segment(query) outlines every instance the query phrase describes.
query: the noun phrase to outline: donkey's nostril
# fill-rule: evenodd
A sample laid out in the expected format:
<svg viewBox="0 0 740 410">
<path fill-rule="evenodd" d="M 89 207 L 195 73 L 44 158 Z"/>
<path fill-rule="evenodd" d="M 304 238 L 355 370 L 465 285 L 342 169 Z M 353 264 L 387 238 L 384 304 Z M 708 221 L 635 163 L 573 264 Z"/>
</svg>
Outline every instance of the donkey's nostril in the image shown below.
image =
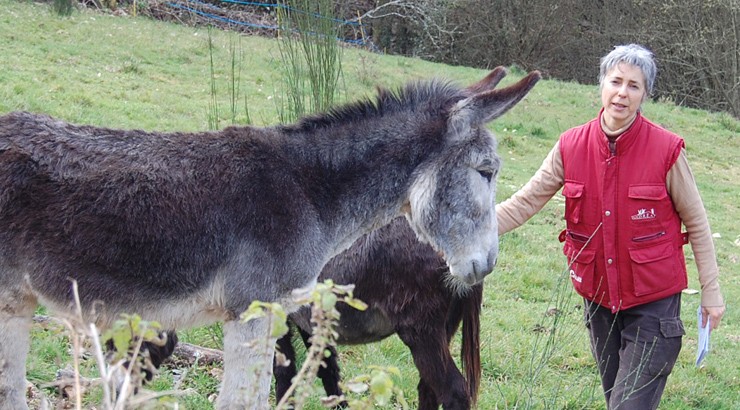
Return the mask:
<svg viewBox="0 0 740 410">
<path fill-rule="evenodd" d="M 466 281 L 470 285 L 474 285 L 482 282 L 487 275 L 491 272 L 492 268 L 488 261 L 484 261 L 472 261 L 472 274 Z"/>
</svg>

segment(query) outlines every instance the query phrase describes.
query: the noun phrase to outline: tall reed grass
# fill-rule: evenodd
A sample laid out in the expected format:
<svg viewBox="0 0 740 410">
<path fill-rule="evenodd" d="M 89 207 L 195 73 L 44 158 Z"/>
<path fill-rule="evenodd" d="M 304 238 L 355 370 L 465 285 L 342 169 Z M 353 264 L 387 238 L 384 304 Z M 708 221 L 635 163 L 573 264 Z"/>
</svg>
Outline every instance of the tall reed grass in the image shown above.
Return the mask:
<svg viewBox="0 0 740 410">
<path fill-rule="evenodd" d="M 291 122 L 307 114 L 326 111 L 337 102 L 338 89 L 342 71 L 342 50 L 337 40 L 340 29 L 335 19 L 334 2 L 329 0 L 297 0 L 280 4 L 284 7 L 277 8 L 280 27 L 280 36 L 278 44 L 282 65 L 282 102 L 278 106 L 280 120 L 284 123 Z"/>
<path fill-rule="evenodd" d="M 70 16 L 74 10 L 75 4 L 75 0 L 53 0 L 52 7 L 56 14 L 60 16 Z"/>
</svg>

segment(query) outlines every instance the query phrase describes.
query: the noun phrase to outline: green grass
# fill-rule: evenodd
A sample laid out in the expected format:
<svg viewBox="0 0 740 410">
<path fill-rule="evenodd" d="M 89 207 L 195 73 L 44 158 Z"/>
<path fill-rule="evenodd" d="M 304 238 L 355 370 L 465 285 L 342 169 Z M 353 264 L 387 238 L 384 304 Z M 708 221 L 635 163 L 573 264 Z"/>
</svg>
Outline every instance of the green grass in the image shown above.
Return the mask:
<svg viewBox="0 0 740 410">
<path fill-rule="evenodd" d="M 0 0 L 0 113 L 16 110 L 42 112 L 73 122 L 104 126 L 158 130 L 207 130 L 211 80 L 207 30 L 129 17 L 117 17 L 85 10 L 75 12 L 69 17 L 58 17 L 48 4 Z M 486 281 L 481 337 L 484 370 L 479 405 L 481 409 L 545 408 L 550 409 L 603 409 L 600 386 L 581 318 L 581 303 L 563 276 L 565 261 L 556 238 L 562 227 L 562 198 L 558 195 L 526 225 L 502 238 L 499 265 Z M 687 332 L 680 358 L 666 388 L 661 409 L 740 409 L 740 314 L 733 303 L 740 299 L 740 212 L 737 199 L 740 188 L 740 141 L 738 120 L 724 115 L 659 103 L 649 103 L 643 108 L 647 117 L 683 136 L 714 232 L 723 289 L 729 307 L 721 329 L 713 335 L 711 353 L 702 369 L 694 369 L 697 333 L 695 318 L 699 295 L 683 295 L 683 317 Z M 504 166 L 499 178 L 499 199 L 507 198 L 528 180 L 562 131 L 591 119 L 598 112 L 599 100 L 596 87 L 556 81 L 541 81 L 521 103 L 489 127 L 498 135 Z M 414 59 L 373 54 L 355 49 L 345 49 L 343 59 L 345 101 L 373 94 L 375 85 L 394 87 L 412 79 L 442 76 L 465 84 L 482 78 L 484 70 L 441 65 Z M 249 103 L 249 115 L 256 126 L 278 122 L 279 56 L 276 41 L 258 37 L 244 37 L 241 85 Z M 345 378 L 368 372 L 368 364 L 400 367 L 401 377 L 395 380 L 414 407 L 418 377 L 409 353 L 396 336 L 377 344 L 340 348 Z M 70 362 L 66 337 L 52 330 L 34 329 L 32 353 L 29 360 L 29 378 L 38 385 L 52 380 L 55 370 Z M 207 408 L 218 386 L 211 369 L 200 366 L 183 370 L 168 369 L 155 385 L 158 390 L 170 390 L 177 375 L 183 395 L 178 399 L 185 408 Z M 224 107 L 229 107 L 230 34 L 213 29 L 215 82 Z M 185 332 L 182 339 L 216 348 L 219 329 L 202 328 Z M 545 313 L 559 295 L 561 315 L 549 353 L 543 356 L 553 318 Z M 698 288 L 696 268 L 689 259 L 690 288 Z M 514 71 L 503 83 L 515 81 L 522 74 Z M 317 399 L 308 408 L 319 409 Z"/>
</svg>

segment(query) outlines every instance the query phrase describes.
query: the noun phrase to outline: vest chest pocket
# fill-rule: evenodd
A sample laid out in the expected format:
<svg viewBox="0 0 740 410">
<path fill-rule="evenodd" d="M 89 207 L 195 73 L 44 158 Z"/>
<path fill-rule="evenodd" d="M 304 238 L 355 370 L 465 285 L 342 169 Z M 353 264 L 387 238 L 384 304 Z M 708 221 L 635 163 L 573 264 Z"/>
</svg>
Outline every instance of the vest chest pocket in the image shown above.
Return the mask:
<svg viewBox="0 0 740 410">
<path fill-rule="evenodd" d="M 584 196 L 584 185 L 585 184 L 573 181 L 565 181 L 565 183 L 561 194 L 566 198 L 565 205 L 565 219 L 572 223 L 579 223 L 583 220 L 584 204 L 585 201 Z"/>
<path fill-rule="evenodd" d="M 672 203 L 669 198 L 665 184 L 655 184 L 651 185 L 630 185 L 628 192 L 628 208 L 631 224 L 636 227 L 646 227 L 657 226 L 672 212 Z"/>
<path fill-rule="evenodd" d="M 676 265 L 676 251 L 674 243 L 670 241 L 664 241 L 653 246 L 629 250 L 632 272 L 632 277 L 634 288 L 634 292 L 636 296 L 642 296 L 661 291 L 675 285 Z"/>
</svg>

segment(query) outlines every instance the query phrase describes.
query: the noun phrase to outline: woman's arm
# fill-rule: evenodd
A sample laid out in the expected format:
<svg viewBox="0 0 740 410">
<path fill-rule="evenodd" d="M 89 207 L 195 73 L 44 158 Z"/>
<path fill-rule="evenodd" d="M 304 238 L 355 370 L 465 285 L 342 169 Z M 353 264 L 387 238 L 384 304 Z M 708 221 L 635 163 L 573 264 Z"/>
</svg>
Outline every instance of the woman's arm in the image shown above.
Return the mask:
<svg viewBox="0 0 740 410">
<path fill-rule="evenodd" d="M 499 236 L 520 226 L 543 208 L 544 206 L 563 185 L 564 181 L 564 175 L 561 155 L 560 154 L 559 143 L 556 143 L 537 171 L 526 185 L 504 202 L 496 205 L 496 213 L 498 222 Z"/>
<path fill-rule="evenodd" d="M 668 172 L 666 183 L 667 189 L 682 222 L 686 228 L 698 271 L 701 288 L 701 302 L 705 325 L 707 316 L 711 317 L 712 328 L 716 328 L 724 312 L 724 304 L 720 289 L 718 278 L 719 274 L 714 245 L 707 215 L 692 172 L 689 166 L 685 149 L 682 149 L 677 161 Z"/>
</svg>

